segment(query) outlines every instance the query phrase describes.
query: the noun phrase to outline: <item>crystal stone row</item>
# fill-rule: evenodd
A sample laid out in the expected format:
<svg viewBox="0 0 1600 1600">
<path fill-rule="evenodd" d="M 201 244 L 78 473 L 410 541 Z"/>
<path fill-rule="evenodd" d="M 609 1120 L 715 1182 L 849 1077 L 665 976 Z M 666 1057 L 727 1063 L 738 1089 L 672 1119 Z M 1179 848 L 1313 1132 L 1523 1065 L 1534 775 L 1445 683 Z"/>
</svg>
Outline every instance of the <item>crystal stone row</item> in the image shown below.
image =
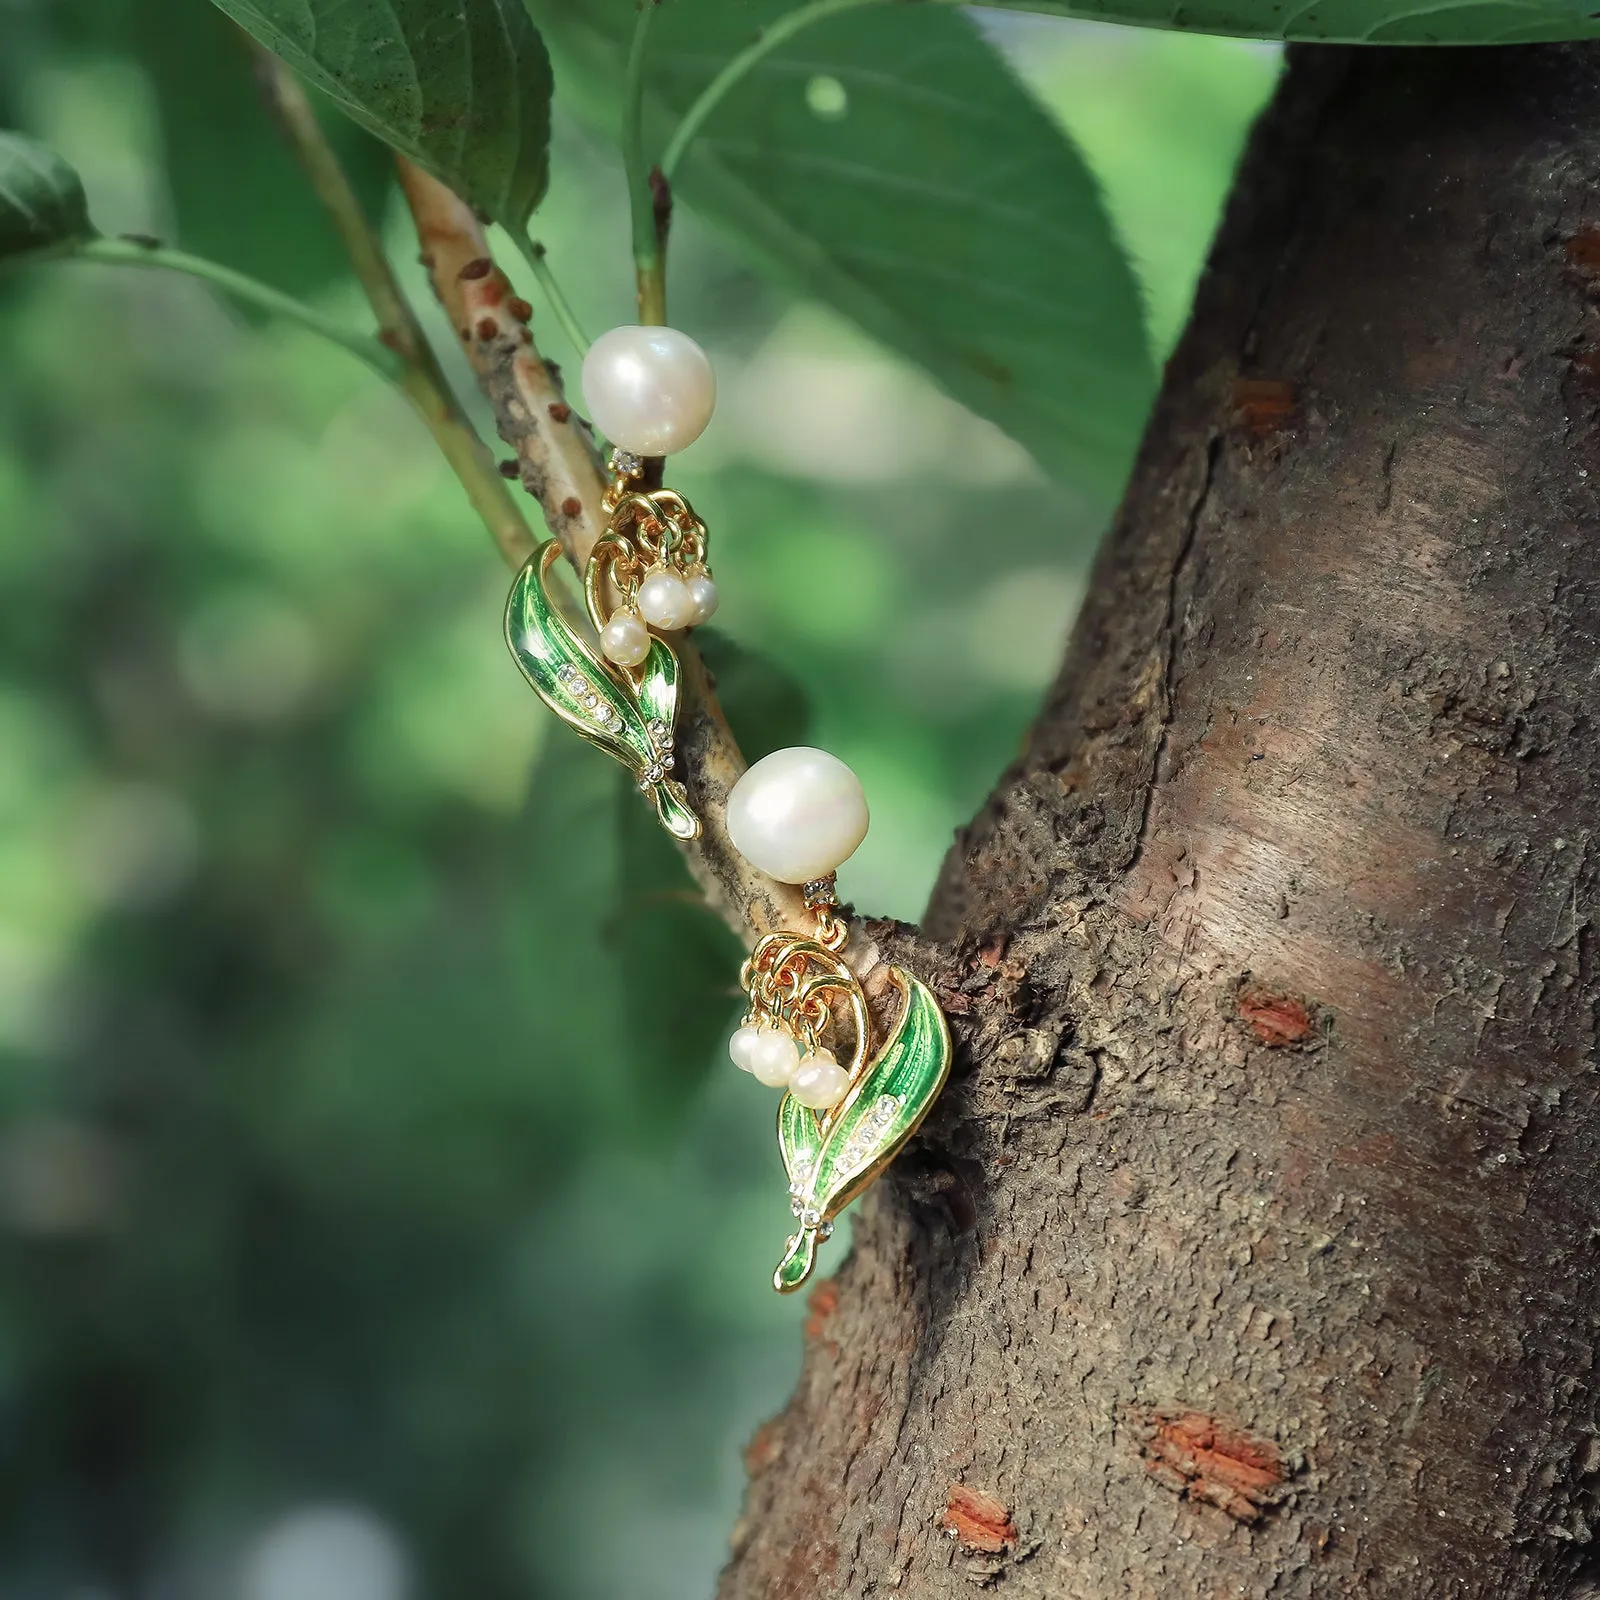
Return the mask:
<svg viewBox="0 0 1600 1600">
<path fill-rule="evenodd" d="M 558 676 L 563 687 L 585 713 L 602 729 L 612 732 L 621 731 L 623 724 L 621 716 L 596 690 L 593 684 L 577 669 L 568 664 L 560 668 Z"/>
<path fill-rule="evenodd" d="M 881 1095 L 868 1115 L 852 1132 L 839 1156 L 838 1170 L 846 1171 L 860 1164 L 887 1131 L 903 1107 L 903 1096 Z"/>
<path fill-rule="evenodd" d="M 902 1096 L 881 1095 L 869 1114 L 853 1131 L 841 1151 L 835 1170 L 841 1173 L 848 1172 L 862 1163 L 889 1129 L 905 1104 Z M 796 1158 L 794 1165 L 794 1181 L 791 1185 L 791 1209 L 804 1227 L 817 1227 L 821 1222 L 821 1212 L 806 1204 L 807 1181 L 811 1174 L 811 1161 L 803 1154 Z"/>
</svg>

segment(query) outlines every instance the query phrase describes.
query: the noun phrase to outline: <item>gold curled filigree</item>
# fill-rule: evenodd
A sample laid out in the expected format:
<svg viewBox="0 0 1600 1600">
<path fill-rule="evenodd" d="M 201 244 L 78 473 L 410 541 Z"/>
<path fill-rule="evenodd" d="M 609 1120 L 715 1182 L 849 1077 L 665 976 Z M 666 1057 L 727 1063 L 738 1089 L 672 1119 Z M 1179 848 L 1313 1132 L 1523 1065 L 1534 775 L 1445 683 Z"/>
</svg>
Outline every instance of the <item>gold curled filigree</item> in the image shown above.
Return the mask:
<svg viewBox="0 0 1600 1600">
<path fill-rule="evenodd" d="M 809 1049 L 819 1048 L 824 1031 L 834 1024 L 834 1009 L 829 997 L 836 997 L 849 1019 L 854 1036 L 846 1070 L 853 1079 L 864 1059 L 870 1036 L 869 1012 L 862 986 L 838 952 L 845 940 L 837 937 L 833 943 L 793 933 L 779 932 L 763 937 L 741 969 L 741 983 L 751 1000 L 749 1019 L 755 1025 L 780 1027 Z M 848 930 L 841 922 L 837 927 L 847 938 Z"/>
</svg>

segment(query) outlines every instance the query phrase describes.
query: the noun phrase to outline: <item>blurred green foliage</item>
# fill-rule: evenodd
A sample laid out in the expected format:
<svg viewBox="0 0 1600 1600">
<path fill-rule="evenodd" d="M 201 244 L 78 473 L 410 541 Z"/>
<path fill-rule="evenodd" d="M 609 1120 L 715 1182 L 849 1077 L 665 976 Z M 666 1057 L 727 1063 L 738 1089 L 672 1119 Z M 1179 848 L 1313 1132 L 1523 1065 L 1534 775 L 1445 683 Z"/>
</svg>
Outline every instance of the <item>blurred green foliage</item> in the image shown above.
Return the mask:
<svg viewBox="0 0 1600 1600">
<path fill-rule="evenodd" d="M 736 956 L 608 761 L 550 730 L 499 639 L 505 576 L 418 423 L 362 367 L 297 331 L 249 323 L 194 283 L 59 264 L 0 279 L 0 1595 L 396 1600 L 408 1569 L 416 1594 L 665 1600 L 707 1593 L 737 1504 L 740 1440 L 781 1399 L 798 1361 L 797 1311 L 767 1287 L 789 1223 L 766 1092 L 715 1060 L 735 1006 Z M 714 642 L 737 724 L 754 751 L 805 735 L 852 762 L 869 788 L 875 828 L 842 883 L 863 906 L 914 918 L 950 836 L 1013 754 L 1055 661 L 1108 506 L 1104 493 L 1053 491 L 1018 447 L 830 314 L 770 284 L 686 210 L 673 231 L 673 318 L 713 348 L 724 392 L 717 424 L 674 475 L 712 527 L 728 638 Z M 150 54 L 149 10 L 168 24 L 161 53 L 206 52 L 209 6 L 0 0 L 0 119 L 53 143 L 83 172 L 100 226 L 198 238 L 364 327 L 363 306 L 246 99 Z M 1175 335 L 1244 130 L 1277 70 L 1270 51 L 1203 39 L 990 19 L 1017 66 L 1081 142 L 1144 281 L 1157 348 Z M 536 224 L 588 327 L 631 315 L 626 206 L 615 153 L 563 112 L 559 79 L 551 193 Z M 355 140 L 354 158 L 379 203 L 382 171 Z M 398 260 L 416 251 L 391 204 L 388 231 Z"/>
</svg>

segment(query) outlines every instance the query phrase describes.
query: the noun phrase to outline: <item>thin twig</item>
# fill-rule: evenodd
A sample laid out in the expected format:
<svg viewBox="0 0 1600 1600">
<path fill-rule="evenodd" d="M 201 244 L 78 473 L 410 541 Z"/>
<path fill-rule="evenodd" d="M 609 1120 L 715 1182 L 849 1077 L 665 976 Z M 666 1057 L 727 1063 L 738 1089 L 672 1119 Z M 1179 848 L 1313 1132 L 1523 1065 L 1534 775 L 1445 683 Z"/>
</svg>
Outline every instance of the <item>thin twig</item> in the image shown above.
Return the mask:
<svg viewBox="0 0 1600 1600">
<path fill-rule="evenodd" d="M 541 503 L 547 523 L 579 571 L 606 526 L 600 503 L 605 478 L 599 458 L 585 427 L 566 404 L 557 370 L 534 350 L 528 322 L 533 309 L 516 295 L 506 275 L 494 263 L 484 229 L 469 206 L 444 185 L 402 157 L 397 164 L 402 188 L 414 220 L 432 284 L 492 407 L 501 438 L 515 452 L 523 485 Z"/>
<path fill-rule="evenodd" d="M 222 264 L 145 239 L 97 237 L 73 243 L 71 250 L 56 253 L 56 260 L 87 260 L 103 264 L 165 269 L 205 281 L 237 298 L 295 322 L 346 349 L 387 380 L 396 380 L 398 362 L 380 341 L 352 332 L 299 300 Z"/>
<path fill-rule="evenodd" d="M 400 385 L 415 406 L 508 563 L 519 567 L 536 544 L 527 522 L 488 452 L 454 395 L 415 312 L 396 279 L 374 231 L 305 94 L 289 69 L 276 57 L 252 44 L 259 82 L 284 135 L 336 229 L 379 324 L 381 341 L 401 358 Z"/>
<path fill-rule="evenodd" d="M 529 236 L 512 232 L 511 236 L 555 315 L 580 358 L 587 354 L 590 342 L 549 263 L 545 246 Z"/>
<path fill-rule="evenodd" d="M 547 523 L 579 573 L 607 523 L 601 504 L 606 479 L 589 429 L 564 400 L 559 371 L 540 356 L 527 326 L 528 306 L 516 300 L 503 273 L 494 265 L 485 232 L 470 208 L 439 181 L 402 159 L 401 178 L 437 295 L 462 336 L 465 350 L 495 414 L 501 438 L 515 451 L 523 484 L 542 504 Z M 684 850 L 695 880 L 737 934 L 750 943 L 770 930 L 807 927 L 811 920 L 797 889 L 758 874 L 735 850 L 726 830 L 727 797 L 745 764 L 715 696 L 714 685 L 691 638 L 676 638 L 685 692 L 678 730 L 679 769 L 703 824 L 702 835 Z M 875 943 L 859 930 L 845 952 L 874 998 L 888 989 L 888 978 Z"/>
<path fill-rule="evenodd" d="M 636 275 L 638 318 L 642 325 L 664 325 L 666 321 L 665 240 L 651 169 L 645 157 L 643 139 L 644 68 L 649 31 L 657 8 L 657 0 L 643 0 L 638 12 L 627 61 L 623 102 L 622 149 L 630 206 L 632 245 Z"/>
</svg>

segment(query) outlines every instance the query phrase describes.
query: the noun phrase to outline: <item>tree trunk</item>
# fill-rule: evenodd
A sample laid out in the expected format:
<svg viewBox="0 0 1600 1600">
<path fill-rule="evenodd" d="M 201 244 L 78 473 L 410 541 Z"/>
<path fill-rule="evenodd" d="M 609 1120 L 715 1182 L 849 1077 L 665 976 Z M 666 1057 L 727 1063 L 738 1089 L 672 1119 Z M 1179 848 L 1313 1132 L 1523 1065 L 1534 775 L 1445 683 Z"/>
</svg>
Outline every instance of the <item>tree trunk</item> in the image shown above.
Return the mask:
<svg viewBox="0 0 1600 1600">
<path fill-rule="evenodd" d="M 941 987 L 961 1044 L 956 1074 L 923 1139 L 860 1210 L 852 1258 L 814 1293 L 799 1391 L 749 1448 L 752 1484 L 720 1591 L 725 1600 L 967 1595 L 973 1582 L 1050 1600 L 1342 1596 L 1551 1600 L 1588 1594 L 1600 1444 L 1592 1371 L 1600 1300 L 1593 930 L 1600 610 L 1595 289 L 1600 286 L 1600 56 L 1587 47 L 1301 53 L 1260 127 L 1068 656 L 1021 759 L 952 852 L 919 942 L 906 930 L 873 930 Z"/>
</svg>

